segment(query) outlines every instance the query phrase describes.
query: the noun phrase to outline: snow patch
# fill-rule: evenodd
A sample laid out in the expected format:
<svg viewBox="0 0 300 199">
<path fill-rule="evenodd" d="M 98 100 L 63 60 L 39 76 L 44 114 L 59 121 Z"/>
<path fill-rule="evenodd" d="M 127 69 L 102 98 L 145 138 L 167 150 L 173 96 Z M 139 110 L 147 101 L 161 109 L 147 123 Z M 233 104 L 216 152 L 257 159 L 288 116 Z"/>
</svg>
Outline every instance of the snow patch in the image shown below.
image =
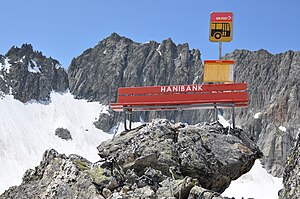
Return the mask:
<svg viewBox="0 0 300 199">
<path fill-rule="evenodd" d="M 28 71 L 32 73 L 41 73 L 40 69 L 37 64 L 34 60 L 30 60 L 32 61 L 28 63 Z"/>
<path fill-rule="evenodd" d="M 109 105 L 101 105 L 100 103 L 99 111 L 100 109 L 100 113 L 102 113 L 106 114 L 110 116 L 111 115 L 109 111 Z"/>
<path fill-rule="evenodd" d="M 12 95 L 12 87 L 9 87 L 9 95 Z"/>
<path fill-rule="evenodd" d="M 218 115 L 219 121 L 218 119 L 219 122 L 224 128 L 229 127 L 231 126 L 229 122 L 226 120 L 225 119 L 222 115 Z"/>
<path fill-rule="evenodd" d="M 161 43 L 156 50 L 160 55 L 161 57 L 162 54 L 160 50 L 161 46 Z"/>
<path fill-rule="evenodd" d="M 118 123 L 116 126 L 115 126 L 112 128 L 111 133 L 115 134 L 114 135 L 114 136 L 120 134 L 120 133 L 125 131 L 125 127 L 123 122 Z M 143 123 L 141 122 L 132 122 L 132 129 L 133 129 L 139 126 L 143 125 Z M 127 129 L 129 125 L 129 122 L 127 119 Z"/>
<path fill-rule="evenodd" d="M 262 166 L 259 160 L 256 161 L 251 170 L 236 180 L 231 182 L 231 184 L 225 191 L 222 195 L 229 197 L 242 198 L 242 197 L 246 198 L 265 199 L 269 199 L 278 198 L 278 191 L 283 188 L 282 178 L 277 178 L 267 173 L 267 172 Z"/>
<path fill-rule="evenodd" d="M 63 68 L 64 67 L 60 64 L 56 64 L 55 67 L 57 69 Z"/>
<path fill-rule="evenodd" d="M 284 132 L 288 131 L 287 130 L 286 127 L 280 126 L 279 125 L 279 129 Z"/>
<path fill-rule="evenodd" d="M 4 66 L 1 62 L 0 65 L 0 70 L 4 69 L 8 74 L 10 72 L 11 64 L 8 62 L 11 61 L 7 58 L 5 58 L 4 62 Z"/>
<path fill-rule="evenodd" d="M 254 117 L 255 119 L 259 119 L 259 118 L 261 114 L 261 112 L 257 112 L 259 113 L 255 113 Z"/>
<path fill-rule="evenodd" d="M 194 78 L 193 83 L 194 84 L 195 84 L 199 77 L 197 74 Z"/>
<path fill-rule="evenodd" d="M 22 60 L 24 60 L 26 56 L 24 55 L 19 62 L 23 63 L 24 61 Z"/>
</svg>

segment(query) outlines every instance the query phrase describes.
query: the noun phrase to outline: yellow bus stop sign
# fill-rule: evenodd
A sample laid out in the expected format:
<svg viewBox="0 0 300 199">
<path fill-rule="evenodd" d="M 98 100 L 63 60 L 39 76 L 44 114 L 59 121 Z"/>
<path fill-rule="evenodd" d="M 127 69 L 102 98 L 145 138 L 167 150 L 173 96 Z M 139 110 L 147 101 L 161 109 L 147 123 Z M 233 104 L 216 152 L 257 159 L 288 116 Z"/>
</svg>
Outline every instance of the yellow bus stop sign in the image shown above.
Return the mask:
<svg viewBox="0 0 300 199">
<path fill-rule="evenodd" d="M 234 82 L 234 76 L 233 72 L 234 68 L 234 60 L 204 60 L 204 69 L 203 82 Z"/>
<path fill-rule="evenodd" d="M 209 40 L 212 42 L 230 42 L 232 39 L 233 30 L 232 26 L 233 18 L 233 13 L 231 12 L 212 12 L 210 16 L 210 23 Z"/>
</svg>

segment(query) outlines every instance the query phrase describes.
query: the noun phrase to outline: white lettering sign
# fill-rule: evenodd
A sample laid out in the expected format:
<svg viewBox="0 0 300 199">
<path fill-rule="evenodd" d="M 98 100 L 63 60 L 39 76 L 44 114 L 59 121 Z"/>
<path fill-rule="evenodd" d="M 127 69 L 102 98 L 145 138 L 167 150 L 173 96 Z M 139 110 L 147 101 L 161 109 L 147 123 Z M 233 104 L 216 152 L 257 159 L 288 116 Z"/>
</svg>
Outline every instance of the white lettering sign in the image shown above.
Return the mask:
<svg viewBox="0 0 300 199">
<path fill-rule="evenodd" d="M 168 86 L 161 86 L 160 89 L 161 92 L 193 92 L 202 91 L 202 85 L 198 85 L 197 84 L 193 85 L 184 85 Z"/>
</svg>

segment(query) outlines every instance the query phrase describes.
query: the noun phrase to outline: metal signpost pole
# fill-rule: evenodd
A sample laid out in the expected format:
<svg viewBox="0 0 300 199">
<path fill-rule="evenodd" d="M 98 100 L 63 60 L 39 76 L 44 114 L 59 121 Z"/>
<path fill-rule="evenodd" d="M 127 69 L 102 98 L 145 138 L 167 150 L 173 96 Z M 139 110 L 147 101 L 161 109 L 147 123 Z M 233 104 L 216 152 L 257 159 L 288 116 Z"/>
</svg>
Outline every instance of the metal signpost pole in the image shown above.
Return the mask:
<svg viewBox="0 0 300 199">
<path fill-rule="evenodd" d="M 219 44 L 219 62 L 223 62 L 221 61 L 222 55 L 222 42 L 230 42 L 232 39 L 232 33 L 233 13 L 231 12 L 212 12 L 210 15 L 210 23 L 209 36 L 209 40 L 212 42 L 218 42 Z M 216 105 L 215 107 L 215 117 L 217 121 L 218 119 L 218 109 Z M 219 109 L 221 115 L 223 116 L 223 109 Z M 218 78 L 221 77 L 220 76 L 219 71 L 217 72 Z M 218 83 L 221 80 L 217 79 L 219 80 Z"/>
<path fill-rule="evenodd" d="M 222 54 L 222 42 L 219 42 L 219 60 L 221 60 Z M 223 110 L 221 109 L 219 109 L 220 111 L 220 115 L 223 116 Z M 216 113 L 216 120 L 218 120 L 218 117 Z M 219 110 L 217 109 L 216 109 L 217 112 Z"/>
<path fill-rule="evenodd" d="M 222 42 L 219 42 L 219 60 L 221 60 L 222 54 Z"/>
</svg>

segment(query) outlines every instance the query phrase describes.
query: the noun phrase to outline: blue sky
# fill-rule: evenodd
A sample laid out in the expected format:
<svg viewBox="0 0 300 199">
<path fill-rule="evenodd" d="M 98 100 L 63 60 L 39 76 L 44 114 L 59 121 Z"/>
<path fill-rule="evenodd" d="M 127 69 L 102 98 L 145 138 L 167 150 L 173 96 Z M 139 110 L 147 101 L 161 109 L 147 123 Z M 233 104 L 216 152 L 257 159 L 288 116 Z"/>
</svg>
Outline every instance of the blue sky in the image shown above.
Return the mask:
<svg viewBox="0 0 300 199">
<path fill-rule="evenodd" d="M 159 42 L 170 37 L 176 44 L 188 43 L 190 47 L 199 49 L 202 55 L 202 59 L 218 59 L 218 43 L 209 42 L 209 25 L 210 13 L 214 11 L 230 11 L 234 13 L 233 30 L 233 41 L 228 43 L 223 43 L 223 53 L 231 52 L 235 49 L 244 49 L 253 50 L 265 49 L 274 54 L 280 53 L 289 50 L 300 51 L 300 10 L 300 0 L 147 0 L 50 0 L 11 0 L 1 2 L 0 54 L 5 54 L 13 45 L 20 46 L 24 43 L 31 43 L 35 50 L 42 51 L 44 55 L 57 59 L 64 67 L 68 67 L 73 57 L 79 56 L 83 51 L 96 45 L 100 41 L 114 32 L 141 43 L 151 40 Z"/>
</svg>

